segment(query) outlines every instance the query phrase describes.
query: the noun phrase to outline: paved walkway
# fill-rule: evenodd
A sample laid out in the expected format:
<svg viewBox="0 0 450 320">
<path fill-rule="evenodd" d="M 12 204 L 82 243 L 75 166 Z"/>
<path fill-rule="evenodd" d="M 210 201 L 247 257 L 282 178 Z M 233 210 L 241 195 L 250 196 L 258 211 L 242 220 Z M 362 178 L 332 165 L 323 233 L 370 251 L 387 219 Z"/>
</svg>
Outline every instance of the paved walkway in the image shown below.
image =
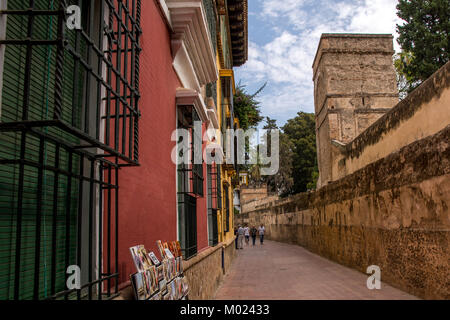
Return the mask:
<svg viewBox="0 0 450 320">
<path fill-rule="evenodd" d="M 353 299 L 418 299 L 410 295 L 383 283 L 381 290 L 367 290 L 366 282 L 369 276 L 362 273 L 335 263 L 312 253 L 303 248 L 298 246 L 269 241 L 265 241 L 263 246 L 258 244 L 254 247 L 244 245 L 244 250 L 238 250 L 236 259 L 218 291 L 215 298 L 219 300 L 300 300 L 317 299 L 321 300 L 334 299 L 342 300 Z"/>
</svg>

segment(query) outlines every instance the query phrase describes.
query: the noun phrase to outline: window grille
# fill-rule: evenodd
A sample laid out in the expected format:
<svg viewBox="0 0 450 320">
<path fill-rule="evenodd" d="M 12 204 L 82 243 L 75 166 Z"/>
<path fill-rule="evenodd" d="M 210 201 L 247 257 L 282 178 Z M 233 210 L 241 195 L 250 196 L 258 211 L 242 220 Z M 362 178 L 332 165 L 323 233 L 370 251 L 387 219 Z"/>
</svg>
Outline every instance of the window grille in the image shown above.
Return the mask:
<svg viewBox="0 0 450 320">
<path fill-rule="evenodd" d="M 2 131 L 19 131 L 25 128 L 31 128 L 56 137 L 63 137 L 76 143 L 75 148 L 88 150 L 95 153 L 98 147 L 104 157 L 118 157 L 125 166 L 138 163 L 139 77 L 140 34 L 140 1 L 106 0 L 97 1 L 87 0 L 72 1 L 56 0 L 7 0 L 8 9 L 0 12 L 7 15 L 6 39 L 0 41 L 0 45 L 5 45 L 4 91 L 12 90 L 15 94 L 3 98 L 2 107 L 2 120 L 0 127 Z M 67 9 L 68 5 L 78 5 L 81 10 L 81 30 L 67 28 Z"/>
<path fill-rule="evenodd" d="M 218 183 L 221 183 L 216 179 L 218 178 L 217 173 L 217 167 L 214 163 L 213 165 L 207 165 L 207 171 L 208 193 L 208 224 L 209 242 L 210 246 L 214 246 L 218 244 L 218 225 L 217 216 L 218 206 L 217 199 L 218 201 L 217 195 Z"/>
<path fill-rule="evenodd" d="M 138 164 L 139 74 L 140 34 L 140 0 L 82 0 L 74 1 L 52 0 L 8 0 L 6 10 L 0 11 L 0 15 L 7 15 L 6 38 L 0 41 L 0 45 L 5 47 L 0 130 L 0 299 L 110 299 L 118 295 L 118 168 Z M 66 9 L 70 5 L 78 5 L 82 13 L 81 30 L 69 30 L 66 23 L 68 15 Z M 81 290 L 66 288 L 67 267 L 77 264 L 81 269 Z"/>
<path fill-rule="evenodd" d="M 225 208 L 225 225 L 224 230 L 225 232 L 229 232 L 230 230 L 230 212 L 229 189 L 228 185 L 224 185 L 223 191 L 224 189 Z"/>
<path fill-rule="evenodd" d="M 179 224 L 179 237 L 182 251 L 184 259 L 189 259 L 197 254 L 197 224 L 196 203 L 197 199 L 194 197 L 186 193 L 178 194 L 178 208 L 179 216 L 178 214 Z"/>
</svg>

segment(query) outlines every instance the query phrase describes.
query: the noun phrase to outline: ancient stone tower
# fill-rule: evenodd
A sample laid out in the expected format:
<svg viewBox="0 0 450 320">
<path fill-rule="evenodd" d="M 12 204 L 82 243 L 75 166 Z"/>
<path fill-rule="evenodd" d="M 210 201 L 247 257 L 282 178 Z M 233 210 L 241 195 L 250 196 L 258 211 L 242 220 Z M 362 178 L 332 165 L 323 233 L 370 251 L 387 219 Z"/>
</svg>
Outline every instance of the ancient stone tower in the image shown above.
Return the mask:
<svg viewBox="0 0 450 320">
<path fill-rule="evenodd" d="M 398 103 L 398 92 L 395 72 L 392 59 L 393 51 L 393 35 L 357 34 L 323 34 L 321 38 L 313 65 L 314 77 L 314 90 L 319 173 L 319 187 L 342 177 L 345 173 L 339 170 L 339 161 L 342 157 L 341 153 L 345 144 L 349 143 L 390 109 Z"/>
</svg>

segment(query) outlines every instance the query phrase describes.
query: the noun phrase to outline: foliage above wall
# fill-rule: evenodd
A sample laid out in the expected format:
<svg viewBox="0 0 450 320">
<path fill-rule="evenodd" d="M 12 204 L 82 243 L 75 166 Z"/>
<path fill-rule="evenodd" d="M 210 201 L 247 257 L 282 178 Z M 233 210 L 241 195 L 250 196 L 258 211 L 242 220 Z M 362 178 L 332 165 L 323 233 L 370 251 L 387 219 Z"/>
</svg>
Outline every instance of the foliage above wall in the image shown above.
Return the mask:
<svg viewBox="0 0 450 320">
<path fill-rule="evenodd" d="M 253 165 L 249 168 L 250 177 L 249 178 L 250 184 L 257 185 L 263 183 L 267 184 L 270 192 L 275 192 L 282 196 L 287 196 L 315 189 L 318 178 L 318 172 L 316 146 L 315 121 L 314 114 L 300 112 L 295 118 L 291 119 L 281 128 L 279 139 L 279 169 L 278 173 L 272 176 L 261 176 L 260 172 L 261 167 L 260 163 Z M 269 130 L 273 130 L 280 129 L 276 124 L 276 120 L 266 117 L 264 129 Z M 268 145 L 266 149 L 271 150 L 271 140 L 270 139 L 263 139 Z"/>
<path fill-rule="evenodd" d="M 410 92 L 429 77 L 447 62 L 450 61 L 450 1 L 446 0 L 399 0 L 397 7 L 397 15 L 406 22 L 402 25 L 397 25 L 397 30 L 399 34 L 398 42 L 401 46 L 403 51 L 396 59 L 395 64 L 398 73 L 400 77 L 400 92 L 405 91 Z"/>
<path fill-rule="evenodd" d="M 245 85 L 241 85 L 240 81 L 236 89 L 236 93 L 234 97 L 234 111 L 236 116 L 239 120 L 240 128 L 246 130 L 250 128 L 255 128 L 261 122 L 263 118 L 261 115 L 260 106 L 260 102 L 256 98 L 264 89 L 268 83 L 266 83 L 262 86 L 253 94 L 247 93 Z"/>
</svg>

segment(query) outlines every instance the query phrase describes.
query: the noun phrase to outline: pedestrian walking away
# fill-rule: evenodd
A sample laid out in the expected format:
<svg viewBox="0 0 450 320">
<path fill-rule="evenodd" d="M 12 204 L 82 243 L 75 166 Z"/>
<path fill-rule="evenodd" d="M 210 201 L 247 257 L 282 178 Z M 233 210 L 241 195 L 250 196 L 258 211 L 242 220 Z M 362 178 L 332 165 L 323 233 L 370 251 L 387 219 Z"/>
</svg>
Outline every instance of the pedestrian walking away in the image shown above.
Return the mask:
<svg viewBox="0 0 450 320">
<path fill-rule="evenodd" d="M 261 224 L 261 225 L 258 229 L 259 234 L 260 238 L 260 244 L 263 245 L 264 240 L 265 228 L 263 224 Z"/>
<path fill-rule="evenodd" d="M 238 249 L 243 249 L 243 244 L 244 236 L 245 232 L 243 227 L 240 225 L 239 224 L 238 233 Z"/>
<path fill-rule="evenodd" d="M 234 227 L 235 243 L 235 249 L 238 249 L 238 228 L 236 227 Z"/>
<path fill-rule="evenodd" d="M 257 233 L 258 231 L 256 227 L 254 226 L 253 225 L 250 231 L 251 236 L 252 238 L 252 242 L 253 246 L 255 246 Z"/>
<path fill-rule="evenodd" d="M 246 225 L 244 229 L 245 241 L 247 246 L 249 245 L 250 231 L 249 227 L 247 226 Z"/>
</svg>

